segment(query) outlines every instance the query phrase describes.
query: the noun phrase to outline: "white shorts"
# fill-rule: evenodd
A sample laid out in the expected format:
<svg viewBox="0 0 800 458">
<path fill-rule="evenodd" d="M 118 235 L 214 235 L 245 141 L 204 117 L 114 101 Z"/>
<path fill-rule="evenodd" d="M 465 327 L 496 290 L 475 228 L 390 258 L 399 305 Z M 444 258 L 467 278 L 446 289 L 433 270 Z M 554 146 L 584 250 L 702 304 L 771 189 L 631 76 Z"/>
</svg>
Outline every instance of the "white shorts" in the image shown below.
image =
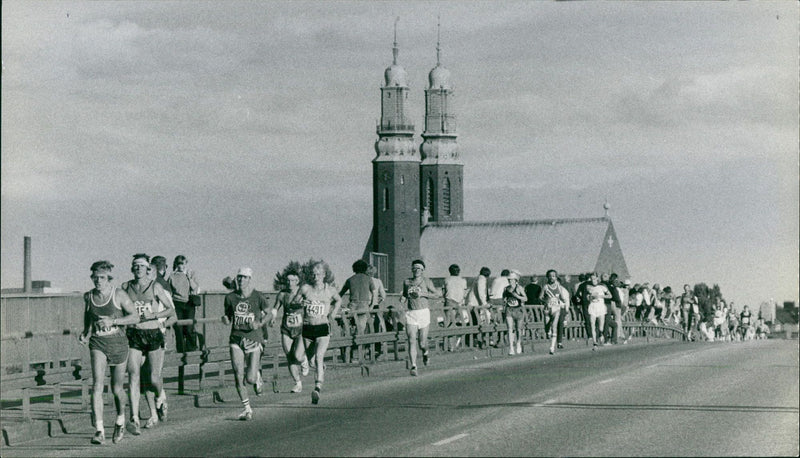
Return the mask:
<svg viewBox="0 0 800 458">
<path fill-rule="evenodd" d="M 591 302 L 588 308 L 588 312 L 590 316 L 605 316 L 607 312 L 607 308 L 604 302 Z"/>
<path fill-rule="evenodd" d="M 415 310 L 408 310 L 405 315 L 406 321 L 406 326 L 414 326 L 420 329 L 430 326 L 430 310 L 427 308 L 423 309 Z"/>
</svg>

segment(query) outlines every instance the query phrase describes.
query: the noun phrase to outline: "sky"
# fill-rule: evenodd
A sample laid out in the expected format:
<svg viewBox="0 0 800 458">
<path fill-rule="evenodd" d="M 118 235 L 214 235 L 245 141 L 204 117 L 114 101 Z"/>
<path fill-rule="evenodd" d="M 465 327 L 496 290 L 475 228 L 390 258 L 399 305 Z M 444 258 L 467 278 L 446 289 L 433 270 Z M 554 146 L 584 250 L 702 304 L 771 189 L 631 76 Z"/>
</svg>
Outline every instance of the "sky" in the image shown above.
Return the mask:
<svg viewBox="0 0 800 458">
<path fill-rule="evenodd" d="M 256 288 L 270 290 L 273 276 L 291 260 L 325 259 L 341 285 L 365 247 L 372 224 L 371 171 L 384 70 L 391 64 L 396 16 L 400 64 L 408 73 L 416 142 L 421 143 L 427 74 L 436 64 L 437 20 L 441 25 L 441 63 L 451 71 L 464 175 L 465 221 L 600 217 L 606 200 L 633 281 L 678 286 L 687 283 L 719 284 L 725 298 L 739 304 L 798 299 L 798 222 L 799 216 L 798 2 L 786 1 L 736 2 L 546 2 L 542 1 L 442 2 L 187 2 L 126 2 L 2 1 L 2 216 L 2 288 L 23 286 L 23 236 L 32 236 L 32 275 L 66 291 L 90 289 L 89 265 L 100 258 L 114 262 L 117 279 L 128 279 L 131 254 L 186 255 L 204 290 L 222 290 L 221 279 L 243 265 L 252 266 Z"/>
</svg>

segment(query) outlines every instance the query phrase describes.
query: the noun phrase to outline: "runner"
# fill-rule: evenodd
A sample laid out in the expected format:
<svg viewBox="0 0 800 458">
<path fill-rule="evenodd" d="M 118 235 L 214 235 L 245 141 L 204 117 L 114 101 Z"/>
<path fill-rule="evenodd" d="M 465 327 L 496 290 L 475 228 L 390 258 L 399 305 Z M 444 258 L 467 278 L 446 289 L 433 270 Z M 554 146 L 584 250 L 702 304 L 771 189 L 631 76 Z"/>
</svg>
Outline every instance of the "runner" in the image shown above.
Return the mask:
<svg viewBox="0 0 800 458">
<path fill-rule="evenodd" d="M 742 336 L 742 340 L 752 340 L 754 333 L 752 326 L 752 313 L 747 305 L 744 305 L 740 317 L 739 321 L 740 325 L 740 332 Z"/>
<path fill-rule="evenodd" d="M 111 284 L 113 264 L 107 261 L 96 261 L 90 268 L 94 288 L 84 294 L 84 328 L 78 339 L 83 344 L 88 344 L 90 350 L 93 380 L 92 391 L 92 422 L 97 430 L 91 441 L 94 444 L 105 444 L 105 435 L 103 417 L 103 395 L 106 367 L 110 366 L 111 383 L 117 414 L 112 441 L 117 444 L 124 437 L 125 417 L 124 412 L 125 402 L 124 383 L 126 364 L 128 357 L 128 342 L 122 326 L 139 323 L 139 316 L 126 293 Z"/>
<path fill-rule="evenodd" d="M 131 434 L 140 435 L 139 407 L 141 391 L 153 391 L 157 394 L 152 406 L 148 401 L 150 416 L 145 426 L 147 428 L 155 426 L 159 420 L 164 421 L 167 415 L 167 405 L 162 376 L 165 346 L 162 318 L 167 319 L 176 315 L 170 296 L 157 280 L 152 280 L 147 276 L 151 261 L 146 254 L 140 253 L 133 256 L 131 271 L 134 276 L 133 280 L 124 283 L 120 286 L 130 298 L 139 316 L 139 323 L 126 329 L 126 335 L 128 339 L 129 349 L 127 365 L 131 406 Z M 147 383 L 141 386 L 142 366 L 146 361 L 148 365 Z"/>
<path fill-rule="evenodd" d="M 300 283 L 299 274 L 295 272 L 289 272 L 286 277 L 289 286 L 276 296 L 275 304 L 272 310 L 272 316 L 277 315 L 278 310 L 283 310 L 280 329 L 283 349 L 286 355 L 290 374 L 295 383 L 291 393 L 300 393 L 302 389 L 302 382 L 299 375 L 308 375 L 309 369 L 309 364 L 305 354 L 305 347 L 302 336 L 304 307 L 300 293 Z M 273 323 L 273 319 L 270 319 L 270 327 Z"/>
<path fill-rule="evenodd" d="M 337 313 L 341 302 L 341 298 L 334 287 L 325 283 L 326 269 L 324 264 L 318 263 L 313 266 L 314 285 L 303 285 L 299 291 L 304 305 L 304 311 L 302 335 L 304 339 L 307 354 L 315 359 L 315 387 L 312 393 L 312 404 L 317 404 L 320 398 L 321 390 L 324 379 L 324 358 L 330 339 L 330 322 Z"/>
<path fill-rule="evenodd" d="M 697 297 L 693 293 L 689 284 L 684 284 L 684 292 L 680 299 L 682 319 L 682 324 L 684 332 L 686 332 L 688 340 L 693 340 L 692 333 L 692 329 L 694 324 L 693 321 L 697 320 L 697 314 L 699 313 Z"/>
<path fill-rule="evenodd" d="M 597 272 L 590 273 L 590 283 L 586 289 L 586 295 L 589 302 L 588 311 L 590 318 L 590 325 L 594 352 L 598 346 L 598 329 L 601 330 L 604 328 L 604 321 L 607 310 L 605 303 L 605 299 L 612 297 L 610 292 L 606 286 L 600 283 Z M 601 344 L 603 337 L 601 331 L 600 338 Z"/>
<path fill-rule="evenodd" d="M 546 306 L 545 311 L 546 315 L 545 332 L 547 332 L 551 342 L 549 353 L 553 356 L 558 335 L 558 325 L 561 320 L 562 314 L 568 313 L 567 307 L 570 302 L 569 292 L 562 286 L 558 280 L 558 274 L 556 270 L 550 269 L 546 274 L 547 283 L 540 293 L 539 300 L 545 302 Z M 559 348 L 563 347 L 559 343 Z"/>
<path fill-rule="evenodd" d="M 253 273 L 250 267 L 241 267 L 238 272 L 236 278 L 236 289 L 225 296 L 224 303 L 225 314 L 221 319 L 224 324 L 231 324 L 231 331 L 229 341 L 231 361 L 234 372 L 237 392 L 243 405 L 243 410 L 237 418 L 244 421 L 251 420 L 253 412 L 247 394 L 246 384 L 254 384 L 256 395 L 261 395 L 263 388 L 263 383 L 260 372 L 260 360 L 262 349 L 263 332 L 261 328 L 264 323 L 265 318 L 269 313 L 269 306 L 261 293 L 253 289 L 251 282 Z"/>
<path fill-rule="evenodd" d="M 349 309 L 355 324 L 355 331 L 354 335 L 359 336 L 363 335 L 367 332 L 370 321 L 372 305 L 374 298 L 374 292 L 375 286 L 371 276 L 367 275 L 367 271 L 369 266 L 364 260 L 360 259 L 353 263 L 352 268 L 354 275 L 348 278 L 339 292 L 339 296 L 342 297 L 349 291 Z M 367 347 L 366 345 L 359 349 L 362 358 L 366 358 Z M 348 317 L 343 315 L 346 321 Z"/>
<path fill-rule="evenodd" d="M 524 320 L 525 312 L 523 306 L 527 299 L 524 289 L 519 283 L 520 277 L 520 272 L 513 270 L 508 273 L 508 285 L 503 292 L 503 297 L 505 308 L 506 323 L 508 329 L 509 355 L 522 354 L 522 347 L 521 343 L 523 334 Z"/>
<path fill-rule="evenodd" d="M 429 299 L 440 296 L 439 292 L 430 279 L 424 277 L 425 263 L 421 260 L 413 260 L 411 268 L 413 277 L 404 281 L 401 299 L 401 304 L 406 307 L 405 316 L 409 358 L 411 366 L 410 373 L 413 377 L 418 375 L 416 362 L 417 358 L 418 346 L 422 351 L 423 364 L 427 366 L 429 362 L 428 335 L 430 320 Z"/>
</svg>

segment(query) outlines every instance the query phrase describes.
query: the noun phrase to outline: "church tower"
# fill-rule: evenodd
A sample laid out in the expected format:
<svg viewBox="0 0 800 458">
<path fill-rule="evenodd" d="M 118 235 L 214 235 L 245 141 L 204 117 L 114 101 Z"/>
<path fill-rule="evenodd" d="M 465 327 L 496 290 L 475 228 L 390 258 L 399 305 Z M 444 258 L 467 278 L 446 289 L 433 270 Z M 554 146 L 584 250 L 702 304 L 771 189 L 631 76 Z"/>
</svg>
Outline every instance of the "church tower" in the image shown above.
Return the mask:
<svg viewBox="0 0 800 458">
<path fill-rule="evenodd" d="M 420 148 L 422 162 L 420 168 L 420 196 L 423 214 L 422 225 L 432 222 L 442 222 L 463 221 L 463 167 L 457 142 L 456 123 L 453 107 L 453 91 L 450 81 L 450 72 L 440 64 L 440 56 L 441 52 L 439 34 L 437 29 L 437 64 L 429 73 L 429 86 L 425 91 L 425 129 L 422 134 L 423 142 Z"/>
<path fill-rule="evenodd" d="M 381 90 L 381 119 L 377 129 L 378 139 L 375 144 L 376 156 L 373 160 L 373 227 L 371 256 L 378 257 L 386 287 L 391 292 L 402 292 L 403 279 L 409 276 L 411 263 L 420 254 L 420 208 L 419 201 L 420 179 L 420 159 L 413 140 L 414 126 L 407 114 L 407 103 L 409 92 L 406 71 L 398 64 L 397 19 L 395 25 L 392 65 L 386 69 L 384 75 L 385 83 Z"/>
</svg>

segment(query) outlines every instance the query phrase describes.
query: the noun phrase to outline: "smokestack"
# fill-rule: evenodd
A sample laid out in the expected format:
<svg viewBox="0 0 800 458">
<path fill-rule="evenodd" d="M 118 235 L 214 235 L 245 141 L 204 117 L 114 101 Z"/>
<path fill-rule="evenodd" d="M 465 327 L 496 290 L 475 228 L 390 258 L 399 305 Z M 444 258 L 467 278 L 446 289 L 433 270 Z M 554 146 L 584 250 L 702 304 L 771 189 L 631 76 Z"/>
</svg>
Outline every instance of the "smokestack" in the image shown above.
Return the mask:
<svg viewBox="0 0 800 458">
<path fill-rule="evenodd" d="M 25 235 L 24 240 L 24 293 L 32 293 L 31 261 L 31 237 Z"/>
</svg>

